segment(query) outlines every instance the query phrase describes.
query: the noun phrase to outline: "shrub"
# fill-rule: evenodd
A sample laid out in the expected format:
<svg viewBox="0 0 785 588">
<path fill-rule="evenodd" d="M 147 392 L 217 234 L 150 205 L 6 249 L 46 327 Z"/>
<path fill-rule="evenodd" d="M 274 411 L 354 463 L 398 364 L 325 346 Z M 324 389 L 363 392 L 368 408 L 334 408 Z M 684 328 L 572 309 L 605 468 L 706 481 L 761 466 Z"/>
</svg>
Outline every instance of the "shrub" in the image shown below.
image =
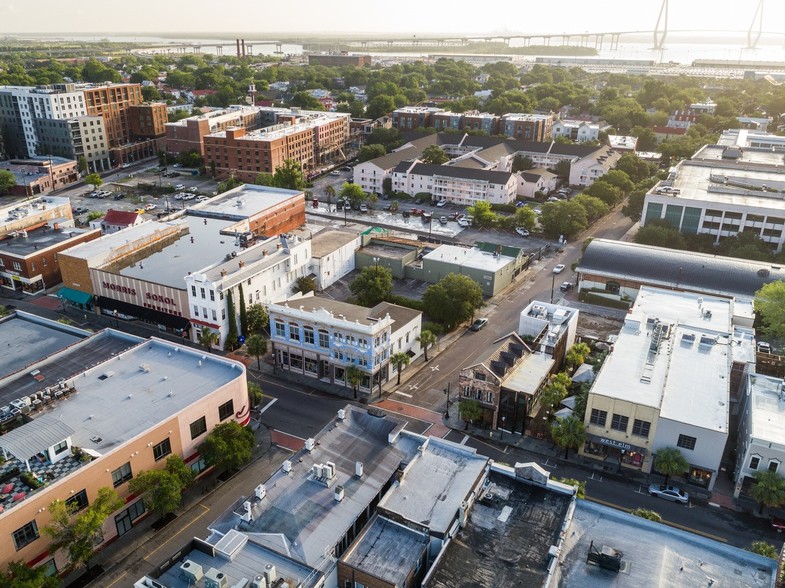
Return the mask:
<svg viewBox="0 0 785 588">
<path fill-rule="evenodd" d="M 581 290 L 579 294 L 579 301 L 597 305 L 626 310 L 630 309 L 630 304 L 622 300 L 616 300 L 603 297 L 586 290 Z"/>
<path fill-rule="evenodd" d="M 491 204 L 491 210 L 495 212 L 502 212 L 512 214 L 516 212 L 516 206 L 513 204 Z"/>
<path fill-rule="evenodd" d="M 657 522 L 661 522 L 662 518 L 657 512 L 650 510 L 642 508 L 638 508 L 631 511 L 630 512 L 632 515 L 652 521 Z"/>
<path fill-rule="evenodd" d="M 439 323 L 432 322 L 428 321 L 422 322 L 422 332 L 427 330 L 433 333 L 438 336 L 443 335 L 445 331 L 444 326 Z"/>
<path fill-rule="evenodd" d="M 423 312 L 423 304 L 421 300 L 414 299 L 394 294 L 389 295 L 384 298 L 388 302 Z"/>
</svg>

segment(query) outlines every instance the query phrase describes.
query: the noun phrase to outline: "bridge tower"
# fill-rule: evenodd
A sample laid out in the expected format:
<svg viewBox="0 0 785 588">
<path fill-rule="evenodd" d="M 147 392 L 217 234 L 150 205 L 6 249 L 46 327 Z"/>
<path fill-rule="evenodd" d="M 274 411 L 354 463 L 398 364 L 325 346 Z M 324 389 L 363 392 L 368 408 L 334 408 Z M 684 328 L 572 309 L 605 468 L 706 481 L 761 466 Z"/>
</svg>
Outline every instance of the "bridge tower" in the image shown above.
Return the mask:
<svg viewBox="0 0 785 588">
<path fill-rule="evenodd" d="M 764 0 L 759 0 L 756 10 L 753 17 L 752 22 L 748 30 L 747 39 L 747 48 L 754 49 L 759 41 L 762 33 Z"/>
<path fill-rule="evenodd" d="M 653 34 L 654 49 L 660 50 L 664 48 L 664 46 L 668 31 L 668 0 L 663 0 L 659 13 Z M 660 28 L 662 22 L 662 30 Z"/>
</svg>

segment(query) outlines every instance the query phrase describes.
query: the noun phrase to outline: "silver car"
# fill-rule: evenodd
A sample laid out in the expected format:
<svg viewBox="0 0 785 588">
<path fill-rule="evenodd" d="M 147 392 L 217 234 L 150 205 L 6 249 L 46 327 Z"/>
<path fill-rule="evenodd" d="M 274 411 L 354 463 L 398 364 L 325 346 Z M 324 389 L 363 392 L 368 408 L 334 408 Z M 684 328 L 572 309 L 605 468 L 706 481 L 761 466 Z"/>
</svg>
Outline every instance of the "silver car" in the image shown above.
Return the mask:
<svg viewBox="0 0 785 588">
<path fill-rule="evenodd" d="M 676 486 L 651 484 L 649 487 L 649 493 L 651 496 L 658 497 L 668 500 L 685 504 L 689 503 L 689 494 Z"/>
</svg>

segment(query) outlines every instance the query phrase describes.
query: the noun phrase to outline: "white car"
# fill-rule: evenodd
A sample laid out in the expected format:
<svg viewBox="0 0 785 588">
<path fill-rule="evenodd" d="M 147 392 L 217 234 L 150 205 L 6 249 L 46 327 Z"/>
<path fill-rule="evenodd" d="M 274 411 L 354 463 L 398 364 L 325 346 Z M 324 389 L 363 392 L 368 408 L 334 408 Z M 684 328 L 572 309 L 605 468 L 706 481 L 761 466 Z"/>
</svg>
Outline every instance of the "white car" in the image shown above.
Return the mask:
<svg viewBox="0 0 785 588">
<path fill-rule="evenodd" d="M 198 188 L 194 186 L 189 188 L 188 189 L 189 192 L 194 193 L 198 192 Z"/>
<path fill-rule="evenodd" d="M 179 184 L 175 186 L 174 185 L 174 189 L 178 191 L 183 190 L 186 188 L 184 184 Z"/>
<path fill-rule="evenodd" d="M 183 198 L 183 194 L 181 193 L 176 193 L 173 198 L 176 200 L 182 200 Z"/>
<path fill-rule="evenodd" d="M 515 231 L 519 236 L 525 237 L 529 237 L 530 235 L 529 231 L 526 228 L 522 227 L 517 227 L 516 226 Z"/>
<path fill-rule="evenodd" d="M 447 203 L 447 201 L 445 200 L 441 200 L 436 203 L 436 207 L 444 207 Z"/>
<path fill-rule="evenodd" d="M 360 212 L 364 212 L 362 213 L 368 212 L 368 208 L 366 204 L 361 204 L 360 207 Z"/>
<path fill-rule="evenodd" d="M 157 208 L 157 205 L 155 204 L 150 203 L 145 205 L 144 208 L 145 211 L 151 211 Z"/>
<path fill-rule="evenodd" d="M 675 486 L 670 486 L 653 484 L 649 486 L 649 493 L 651 496 L 658 497 L 668 500 L 685 504 L 689 503 L 689 494 L 686 492 Z"/>
<path fill-rule="evenodd" d="M 184 201 L 188 201 L 192 200 L 196 198 L 195 195 L 191 194 L 183 194 L 182 196 L 182 200 Z"/>
<path fill-rule="evenodd" d="M 565 265 L 563 264 L 558 264 L 553 268 L 553 272 L 554 274 L 558 274 L 562 273 L 565 268 Z"/>
<path fill-rule="evenodd" d="M 465 228 L 470 226 L 469 223 L 469 221 L 465 219 L 461 219 L 457 221 L 459 226 Z"/>
</svg>

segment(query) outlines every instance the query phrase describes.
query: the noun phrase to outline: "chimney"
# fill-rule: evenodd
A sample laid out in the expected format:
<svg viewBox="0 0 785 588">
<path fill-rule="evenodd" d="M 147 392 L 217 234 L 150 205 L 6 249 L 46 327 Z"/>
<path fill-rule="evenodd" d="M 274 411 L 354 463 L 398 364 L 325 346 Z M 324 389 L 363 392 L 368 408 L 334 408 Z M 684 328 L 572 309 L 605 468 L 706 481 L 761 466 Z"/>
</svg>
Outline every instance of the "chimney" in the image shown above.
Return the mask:
<svg viewBox="0 0 785 588">
<path fill-rule="evenodd" d="M 238 264 L 239 268 L 243 268 L 244 266 L 244 262 L 243 260 L 239 260 Z"/>
</svg>

